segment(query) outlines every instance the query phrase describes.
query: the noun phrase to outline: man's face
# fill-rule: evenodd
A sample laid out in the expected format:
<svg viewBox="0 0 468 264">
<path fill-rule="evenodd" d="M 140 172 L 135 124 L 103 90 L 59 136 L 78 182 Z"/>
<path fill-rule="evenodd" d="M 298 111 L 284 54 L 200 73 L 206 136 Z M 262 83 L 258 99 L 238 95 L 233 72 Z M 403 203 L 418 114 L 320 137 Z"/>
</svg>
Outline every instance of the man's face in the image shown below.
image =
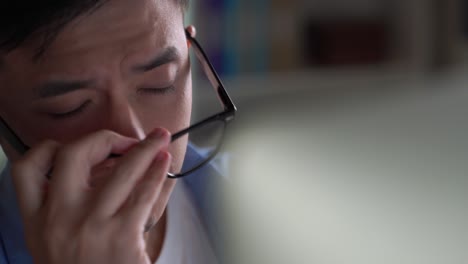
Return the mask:
<svg viewBox="0 0 468 264">
<path fill-rule="evenodd" d="M 147 0 L 142 1 L 120 0 L 112 0 L 94 12 L 76 19 L 67 26 L 47 49 L 40 61 L 31 60 L 39 43 L 32 40 L 5 56 L 5 68 L 0 71 L 0 115 L 27 145 L 32 146 L 47 138 L 66 143 L 96 130 L 107 129 L 123 135 L 142 139 L 148 133 L 157 127 L 164 127 L 173 133 L 189 125 L 191 106 L 191 79 L 187 43 L 183 27 L 183 15 L 179 6 L 172 0 L 159 1 Z M 180 169 L 185 153 L 186 141 L 171 143 L 170 151 L 173 156 L 172 172 Z M 2 141 L 11 160 L 15 158 L 6 143 Z"/>
</svg>

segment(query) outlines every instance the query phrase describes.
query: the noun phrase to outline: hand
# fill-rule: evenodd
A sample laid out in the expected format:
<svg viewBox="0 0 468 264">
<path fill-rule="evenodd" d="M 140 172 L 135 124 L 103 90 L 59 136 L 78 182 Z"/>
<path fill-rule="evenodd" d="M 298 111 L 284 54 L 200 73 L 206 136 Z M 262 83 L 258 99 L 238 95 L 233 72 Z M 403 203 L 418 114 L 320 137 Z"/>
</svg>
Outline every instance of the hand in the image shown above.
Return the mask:
<svg viewBox="0 0 468 264">
<path fill-rule="evenodd" d="M 93 264 L 114 263 L 150 264 L 150 260 L 146 252 L 144 237 L 144 228 L 154 206 L 164 209 L 170 192 L 162 192 L 167 177 L 171 156 L 165 150 L 170 142 L 170 135 L 166 130 L 158 129 L 141 142 L 109 131 L 99 131 L 64 147 L 55 142 L 47 141 L 29 151 L 11 168 L 25 230 L 26 242 L 36 264 L 79 263 Z M 93 188 L 89 185 L 92 168 L 105 161 L 110 154 L 123 154 L 113 168 L 111 176 L 106 178 L 105 183 Z M 47 174 L 52 167 L 51 181 L 47 181 Z"/>
</svg>

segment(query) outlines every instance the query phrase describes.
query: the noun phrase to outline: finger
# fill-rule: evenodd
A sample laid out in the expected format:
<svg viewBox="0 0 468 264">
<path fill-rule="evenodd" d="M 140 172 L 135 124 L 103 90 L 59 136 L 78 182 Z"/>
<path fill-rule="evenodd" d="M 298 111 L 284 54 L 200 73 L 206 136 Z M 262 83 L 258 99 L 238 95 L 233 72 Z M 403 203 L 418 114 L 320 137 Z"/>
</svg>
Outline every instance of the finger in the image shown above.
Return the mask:
<svg viewBox="0 0 468 264">
<path fill-rule="evenodd" d="M 167 206 L 168 202 L 176 183 L 177 183 L 177 179 L 167 178 L 164 184 L 157 200 L 153 205 L 153 207 L 150 215 L 145 225 L 145 232 L 146 232 L 152 229 L 160 220 Z"/>
<path fill-rule="evenodd" d="M 157 153 L 164 148 L 166 148 L 170 142 L 170 135 L 168 131 L 164 129 L 157 129 L 152 133 L 143 141 L 134 147 L 126 154 L 120 158 L 119 162 L 114 169 L 113 174 L 107 183 L 103 188 L 96 203 L 96 210 L 95 208 L 96 217 L 103 219 L 113 216 L 128 198 L 137 183 L 143 176 L 152 163 Z"/>
<path fill-rule="evenodd" d="M 155 203 L 164 203 L 163 209 L 167 203 L 167 199 L 165 197 L 161 197 L 161 193 L 163 192 L 167 182 L 175 182 L 175 181 L 167 178 L 167 172 L 168 172 L 171 160 L 171 155 L 165 151 L 161 151 L 157 156 L 151 166 L 147 171 L 143 178 L 134 189 L 132 193 L 131 199 L 127 200 L 124 207 L 121 208 L 117 214 L 117 216 L 126 219 L 125 223 L 129 225 L 132 228 L 139 228 L 141 232 L 143 232 L 146 224 L 152 213 Z M 154 219 L 156 222 L 158 219 Z"/>
<path fill-rule="evenodd" d="M 85 192 L 82 191 L 87 187 L 90 174 L 93 167 L 108 158 L 111 153 L 122 153 L 138 142 L 136 139 L 125 137 L 110 131 L 103 130 L 89 135 L 69 145 L 62 148 L 57 154 L 56 160 L 51 177 L 50 201 L 59 205 L 68 207 L 80 200 Z"/>
<path fill-rule="evenodd" d="M 48 181 L 47 176 L 52 166 L 56 154 L 59 147 L 59 143 L 52 141 L 45 141 L 36 147 L 31 149 L 18 161 L 12 166 L 12 176 L 18 199 L 19 206 L 24 217 L 28 217 L 37 213 L 43 204 L 45 189 Z"/>
<path fill-rule="evenodd" d="M 177 182 L 177 179 L 166 178 L 168 179 L 165 181 L 161 191 L 159 195 L 157 203 L 153 205 L 153 212 L 156 212 L 161 216 L 167 205 L 168 201 Z"/>
</svg>

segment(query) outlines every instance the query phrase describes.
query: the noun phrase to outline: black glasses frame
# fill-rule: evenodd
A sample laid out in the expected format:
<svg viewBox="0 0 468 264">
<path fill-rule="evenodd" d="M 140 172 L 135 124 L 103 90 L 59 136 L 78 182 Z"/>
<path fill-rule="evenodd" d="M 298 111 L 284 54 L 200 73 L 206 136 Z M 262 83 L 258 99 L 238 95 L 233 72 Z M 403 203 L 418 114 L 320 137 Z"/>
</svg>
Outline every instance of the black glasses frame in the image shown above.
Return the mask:
<svg viewBox="0 0 468 264">
<path fill-rule="evenodd" d="M 202 64 L 204 73 L 205 73 L 216 92 L 220 101 L 224 107 L 224 111 L 213 115 L 198 122 L 172 135 L 171 142 L 172 142 L 201 127 L 213 122 L 223 121 L 225 129 L 227 123 L 234 119 L 237 109 L 227 92 L 216 71 L 208 58 L 208 57 L 198 41 L 186 30 L 185 32 L 187 39 L 192 45 L 198 59 Z M 27 152 L 31 148 L 26 145 L 0 116 L 0 133 L 18 153 L 23 154 Z M 197 170 L 201 167 L 205 165 L 214 158 L 219 151 L 223 138 L 221 138 L 219 143 L 213 153 L 203 159 L 205 160 L 195 167 L 185 172 L 177 174 L 168 173 L 168 177 L 174 179 L 183 177 Z"/>
<path fill-rule="evenodd" d="M 202 120 L 172 135 L 171 142 L 172 142 L 194 130 L 213 122 L 223 121 L 224 125 L 222 135 L 220 142 L 216 147 L 212 154 L 206 157 L 203 162 L 191 169 L 185 172 L 177 174 L 168 173 L 168 178 L 181 178 L 197 170 L 212 160 L 218 153 L 223 141 L 224 131 L 228 123 L 234 119 L 237 109 L 227 92 L 223 84 L 205 52 L 198 41 L 186 30 L 186 37 L 192 45 L 199 61 L 201 62 L 203 70 L 217 94 L 220 101 L 224 108 L 224 111 L 213 115 Z"/>
</svg>

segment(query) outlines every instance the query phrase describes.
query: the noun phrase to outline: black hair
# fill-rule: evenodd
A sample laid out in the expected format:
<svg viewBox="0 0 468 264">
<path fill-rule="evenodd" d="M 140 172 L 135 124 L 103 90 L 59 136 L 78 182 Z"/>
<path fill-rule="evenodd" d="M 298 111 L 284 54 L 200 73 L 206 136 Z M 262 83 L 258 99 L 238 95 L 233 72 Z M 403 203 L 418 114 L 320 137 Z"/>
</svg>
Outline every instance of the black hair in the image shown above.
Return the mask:
<svg viewBox="0 0 468 264">
<path fill-rule="evenodd" d="M 5 54 L 15 49 L 29 39 L 36 36 L 40 38 L 41 41 L 34 58 L 40 57 L 45 51 L 48 45 L 52 42 L 65 26 L 76 18 L 83 15 L 90 14 L 110 0 L 31 0 L 29 1 L 3 1 L 0 4 L 0 55 Z M 187 8 L 189 0 L 176 0 L 183 11 Z"/>
</svg>

